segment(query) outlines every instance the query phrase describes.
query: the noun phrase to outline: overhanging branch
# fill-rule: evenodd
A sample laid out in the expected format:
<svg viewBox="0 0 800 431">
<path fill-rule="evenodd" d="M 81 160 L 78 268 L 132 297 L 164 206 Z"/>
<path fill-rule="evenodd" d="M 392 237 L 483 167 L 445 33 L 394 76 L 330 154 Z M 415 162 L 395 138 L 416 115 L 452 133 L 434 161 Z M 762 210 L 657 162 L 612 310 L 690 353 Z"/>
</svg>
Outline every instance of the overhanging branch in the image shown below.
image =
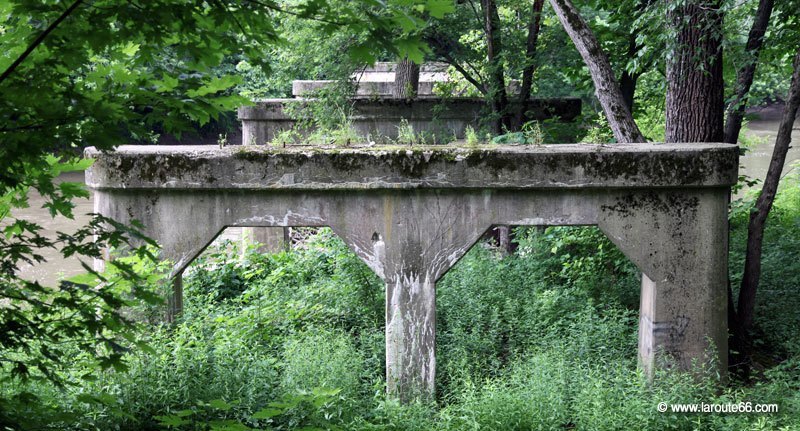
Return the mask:
<svg viewBox="0 0 800 431">
<path fill-rule="evenodd" d="M 2 84 L 17 68 L 39 45 L 41 45 L 48 35 L 64 21 L 84 0 L 76 0 L 32 42 L 24 52 L 6 69 L 0 77 L 0 84 Z"/>
</svg>

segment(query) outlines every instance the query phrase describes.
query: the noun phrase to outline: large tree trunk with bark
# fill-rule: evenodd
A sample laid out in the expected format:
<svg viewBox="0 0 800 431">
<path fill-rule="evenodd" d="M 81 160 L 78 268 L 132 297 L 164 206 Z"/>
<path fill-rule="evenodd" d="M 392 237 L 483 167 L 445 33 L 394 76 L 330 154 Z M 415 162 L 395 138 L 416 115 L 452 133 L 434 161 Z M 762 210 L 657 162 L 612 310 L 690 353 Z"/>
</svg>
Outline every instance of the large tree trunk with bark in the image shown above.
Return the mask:
<svg viewBox="0 0 800 431">
<path fill-rule="evenodd" d="M 399 61 L 396 67 L 393 91 L 393 97 L 407 99 L 417 97 L 419 86 L 420 66 L 406 57 Z"/>
<path fill-rule="evenodd" d="M 481 0 L 487 48 L 487 58 L 489 70 L 488 87 L 488 93 L 494 117 L 492 127 L 494 133 L 497 134 L 503 133 L 503 126 L 508 127 L 507 112 L 508 100 L 506 90 L 504 75 L 504 70 L 500 56 L 502 49 L 502 41 L 500 20 L 495 0 Z"/>
<path fill-rule="evenodd" d="M 590 28 L 580 15 L 570 0 L 550 0 L 551 5 L 556 13 L 562 25 L 572 40 L 589 69 L 595 88 L 596 96 L 600 102 L 617 142 L 645 142 L 644 138 L 635 122 L 622 94 L 608 59 Z"/>
<path fill-rule="evenodd" d="M 746 63 L 737 73 L 736 94 L 727 108 L 727 120 L 724 131 L 724 142 L 733 144 L 737 143 L 747 103 L 750 88 L 753 82 L 759 55 L 774 5 L 774 0 L 760 0 L 752 26 L 749 33 L 745 49 Z"/>
<path fill-rule="evenodd" d="M 675 39 L 671 57 L 667 64 L 666 127 L 666 142 L 720 142 L 723 137 L 723 116 L 724 108 L 722 70 L 722 17 L 719 0 L 688 0 L 670 12 L 668 18 L 675 32 Z"/>
<path fill-rule="evenodd" d="M 525 113 L 530 97 L 535 69 L 535 58 L 541 24 L 541 16 L 544 4 L 544 0 L 534 0 L 532 7 L 530 20 L 528 26 L 528 32 L 526 42 L 526 53 L 525 57 L 526 65 L 523 70 L 522 79 L 518 101 L 518 107 L 513 126 L 515 130 L 520 130 L 525 120 Z"/>
<path fill-rule="evenodd" d="M 761 256 L 766 222 L 777 192 L 787 153 L 790 147 L 792 130 L 800 103 L 800 48 L 794 58 L 794 69 L 788 98 L 784 110 L 771 160 L 768 171 L 754 209 L 751 213 L 748 228 L 748 238 L 744 271 L 738 301 L 737 311 L 739 327 L 746 334 L 753 326 L 755 302 L 761 271 Z"/>
</svg>

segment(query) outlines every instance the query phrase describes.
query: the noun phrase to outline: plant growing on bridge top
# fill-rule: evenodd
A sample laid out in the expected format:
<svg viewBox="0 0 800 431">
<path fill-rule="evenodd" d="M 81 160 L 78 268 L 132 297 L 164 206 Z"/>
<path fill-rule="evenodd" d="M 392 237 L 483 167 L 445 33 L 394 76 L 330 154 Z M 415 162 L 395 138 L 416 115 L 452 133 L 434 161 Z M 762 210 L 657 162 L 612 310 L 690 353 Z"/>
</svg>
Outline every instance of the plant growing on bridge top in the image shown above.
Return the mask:
<svg viewBox="0 0 800 431">
<path fill-rule="evenodd" d="M 480 143 L 480 139 L 477 132 L 475 130 L 470 124 L 465 129 L 465 141 L 467 145 L 471 146 L 475 146 Z"/>
<path fill-rule="evenodd" d="M 537 121 L 530 121 L 525 123 L 522 127 L 522 132 L 525 137 L 526 143 L 533 145 L 543 145 L 545 138 L 543 131 L 539 122 Z"/>
<path fill-rule="evenodd" d="M 413 145 L 418 139 L 412 126 L 407 119 L 401 119 L 399 124 L 400 125 L 396 126 L 397 130 L 397 143 L 403 145 Z"/>
</svg>

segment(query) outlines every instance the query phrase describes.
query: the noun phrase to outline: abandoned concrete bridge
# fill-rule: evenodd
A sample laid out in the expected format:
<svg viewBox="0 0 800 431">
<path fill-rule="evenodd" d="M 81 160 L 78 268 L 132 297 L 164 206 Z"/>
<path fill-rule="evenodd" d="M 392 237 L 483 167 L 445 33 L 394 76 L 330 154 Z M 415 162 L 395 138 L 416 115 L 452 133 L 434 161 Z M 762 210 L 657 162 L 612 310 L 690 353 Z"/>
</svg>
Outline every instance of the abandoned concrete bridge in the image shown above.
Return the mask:
<svg viewBox="0 0 800 431">
<path fill-rule="evenodd" d="M 639 331 L 639 358 L 644 369 L 651 373 L 655 367 L 670 363 L 686 369 L 702 362 L 724 373 L 727 353 L 726 305 L 728 241 L 727 212 L 730 188 L 737 180 L 738 148 L 723 144 L 567 144 L 532 146 L 318 148 L 208 147 L 123 146 L 112 152 L 85 151 L 96 161 L 87 173 L 86 182 L 95 192 L 95 211 L 125 223 L 138 219 L 146 228 L 145 232 L 162 245 L 162 256 L 174 262 L 176 308 L 180 308 L 182 271 L 227 226 L 330 226 L 386 284 L 386 362 L 388 391 L 403 400 L 433 394 L 435 370 L 436 282 L 452 267 L 492 224 L 522 225 L 597 225 L 643 271 Z"/>
</svg>

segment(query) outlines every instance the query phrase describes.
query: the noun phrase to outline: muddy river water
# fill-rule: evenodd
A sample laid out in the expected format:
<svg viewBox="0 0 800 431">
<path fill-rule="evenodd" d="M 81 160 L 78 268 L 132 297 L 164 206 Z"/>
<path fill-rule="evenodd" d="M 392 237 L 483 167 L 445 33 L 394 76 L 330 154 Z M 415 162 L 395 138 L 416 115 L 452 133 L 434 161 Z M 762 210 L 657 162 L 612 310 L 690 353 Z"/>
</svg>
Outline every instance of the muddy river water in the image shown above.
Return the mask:
<svg viewBox="0 0 800 431">
<path fill-rule="evenodd" d="M 753 178 L 763 179 L 768 169 L 780 118 L 780 112 L 773 109 L 763 111 L 761 119 L 750 121 L 746 135 L 757 142 L 741 160 L 741 173 Z M 47 210 L 42 208 L 43 200 L 38 194 L 32 193 L 29 208 L 14 210 L 13 216 L 38 223 L 45 228 L 45 234 L 54 234 L 58 231 L 73 232 L 87 222 L 91 218 L 87 215 L 93 211 L 93 205 L 90 199 L 75 200 L 75 219 L 69 219 L 62 217 L 51 218 Z M 78 259 L 63 259 L 57 250 L 42 250 L 41 254 L 48 260 L 44 263 L 35 265 L 24 265 L 19 272 L 24 278 L 52 285 L 61 278 L 76 275 L 84 272 Z M 797 121 L 792 136 L 793 148 L 790 150 L 784 170 L 784 174 L 791 169 L 800 169 L 800 121 Z M 59 181 L 83 182 L 83 173 L 68 173 L 60 176 Z M 217 239 L 238 239 L 239 235 L 238 229 L 229 228 Z"/>
</svg>

